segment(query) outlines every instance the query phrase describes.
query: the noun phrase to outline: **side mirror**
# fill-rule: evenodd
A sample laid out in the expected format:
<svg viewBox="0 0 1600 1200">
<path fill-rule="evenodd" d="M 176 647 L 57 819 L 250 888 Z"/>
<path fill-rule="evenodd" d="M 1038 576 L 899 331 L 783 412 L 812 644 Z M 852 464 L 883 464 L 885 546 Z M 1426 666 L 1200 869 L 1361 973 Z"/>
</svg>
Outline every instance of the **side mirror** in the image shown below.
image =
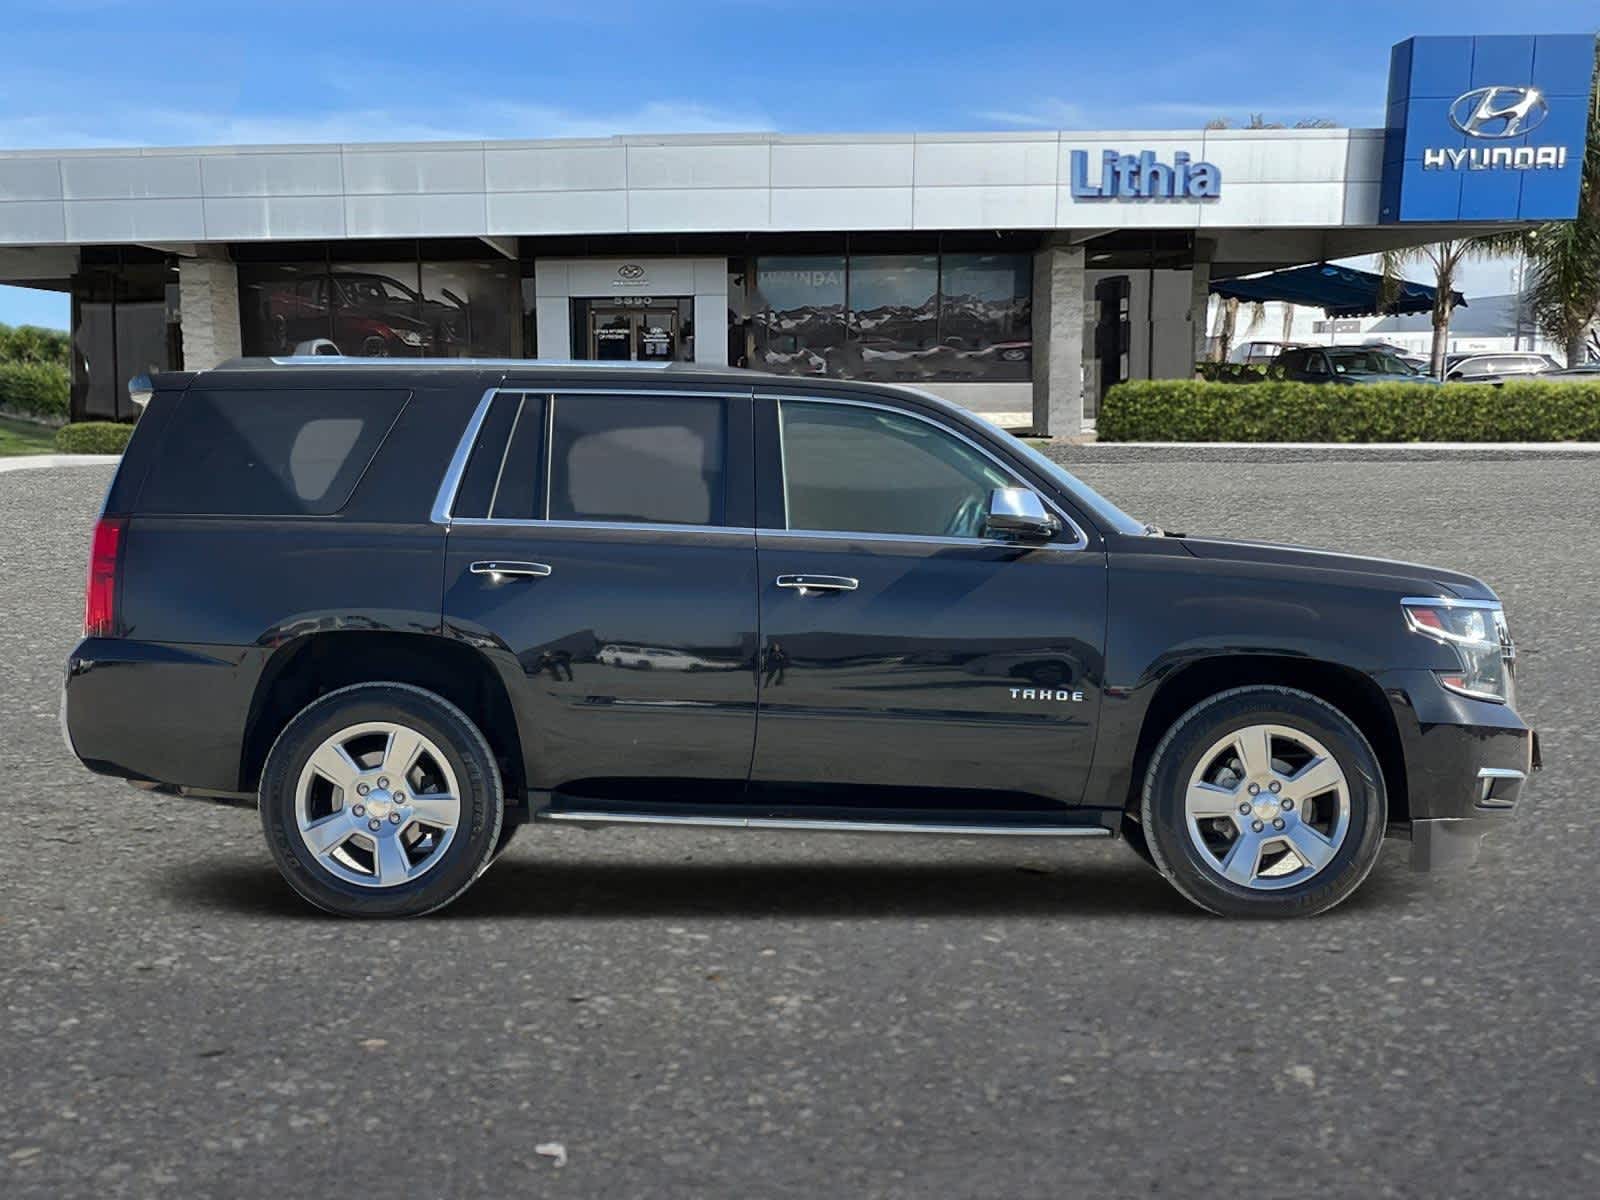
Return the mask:
<svg viewBox="0 0 1600 1200">
<path fill-rule="evenodd" d="M 1032 490 L 1021 487 L 1004 487 L 991 490 L 985 517 L 985 534 L 989 536 L 1012 537 L 1033 540 L 1047 540 L 1057 532 L 1060 523 L 1045 508 L 1041 498 Z"/>
</svg>

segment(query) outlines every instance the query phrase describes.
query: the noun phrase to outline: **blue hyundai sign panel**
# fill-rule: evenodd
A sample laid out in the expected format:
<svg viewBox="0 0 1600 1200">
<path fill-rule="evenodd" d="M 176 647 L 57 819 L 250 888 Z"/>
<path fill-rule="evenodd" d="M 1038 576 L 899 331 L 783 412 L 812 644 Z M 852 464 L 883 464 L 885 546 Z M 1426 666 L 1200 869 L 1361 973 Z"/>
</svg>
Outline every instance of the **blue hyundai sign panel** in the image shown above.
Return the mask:
<svg viewBox="0 0 1600 1200">
<path fill-rule="evenodd" d="M 1380 209 L 1380 222 L 1527 221 L 1571 218 L 1576 215 L 1596 60 L 1596 38 L 1586 35 L 1417 37 L 1396 45 L 1392 50 Z"/>
</svg>

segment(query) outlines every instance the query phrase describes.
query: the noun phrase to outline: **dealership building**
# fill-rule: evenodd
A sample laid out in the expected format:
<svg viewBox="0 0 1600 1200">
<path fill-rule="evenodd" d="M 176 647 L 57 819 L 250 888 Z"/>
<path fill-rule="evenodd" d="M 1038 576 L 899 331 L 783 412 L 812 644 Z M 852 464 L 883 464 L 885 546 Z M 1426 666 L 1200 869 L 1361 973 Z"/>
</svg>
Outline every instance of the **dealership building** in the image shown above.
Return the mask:
<svg viewBox="0 0 1600 1200">
<path fill-rule="evenodd" d="M 1412 39 L 1393 48 L 1385 128 L 904 134 L 630 136 L 596 140 L 455 142 L 0 152 L 0 282 L 71 292 L 74 418 L 130 417 L 126 380 L 147 371 L 205 368 L 239 355 L 329 354 L 702 362 L 809 376 L 910 382 L 1000 421 L 1055 436 L 1079 433 L 1109 386 L 1124 379 L 1188 377 L 1204 349 L 1209 291 L 1219 280 L 1574 215 L 1596 53 L 1592 35 Z"/>
</svg>

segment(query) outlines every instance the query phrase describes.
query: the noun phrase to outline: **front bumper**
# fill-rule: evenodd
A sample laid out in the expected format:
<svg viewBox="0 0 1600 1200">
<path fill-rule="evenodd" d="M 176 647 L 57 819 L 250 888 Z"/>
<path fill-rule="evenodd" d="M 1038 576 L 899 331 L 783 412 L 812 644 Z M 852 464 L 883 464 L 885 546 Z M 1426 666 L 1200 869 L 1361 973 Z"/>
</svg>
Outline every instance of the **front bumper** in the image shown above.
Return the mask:
<svg viewBox="0 0 1600 1200">
<path fill-rule="evenodd" d="M 1430 670 L 1390 671 L 1378 677 L 1394 714 L 1406 767 L 1409 829 L 1412 868 L 1423 871 L 1469 865 L 1477 858 L 1479 838 L 1516 811 L 1529 778 L 1541 766 L 1538 738 L 1510 705 L 1472 699 L 1445 690 Z"/>
</svg>

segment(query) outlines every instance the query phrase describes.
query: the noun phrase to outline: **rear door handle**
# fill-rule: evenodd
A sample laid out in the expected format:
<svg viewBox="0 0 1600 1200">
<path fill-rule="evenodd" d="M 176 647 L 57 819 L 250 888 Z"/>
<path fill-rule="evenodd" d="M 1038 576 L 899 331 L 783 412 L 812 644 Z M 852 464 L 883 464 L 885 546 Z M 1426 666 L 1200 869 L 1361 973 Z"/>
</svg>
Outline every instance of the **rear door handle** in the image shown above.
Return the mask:
<svg viewBox="0 0 1600 1200">
<path fill-rule="evenodd" d="M 858 579 L 844 576 L 804 574 L 786 574 L 777 576 L 776 583 L 778 587 L 796 589 L 801 596 L 816 595 L 831 592 L 845 592 L 857 590 L 859 583 Z"/>
<path fill-rule="evenodd" d="M 471 574 L 491 576 L 491 580 L 541 578 L 551 576 L 552 568 L 547 564 L 532 562 L 489 560 L 471 562 L 470 569 Z"/>
</svg>

